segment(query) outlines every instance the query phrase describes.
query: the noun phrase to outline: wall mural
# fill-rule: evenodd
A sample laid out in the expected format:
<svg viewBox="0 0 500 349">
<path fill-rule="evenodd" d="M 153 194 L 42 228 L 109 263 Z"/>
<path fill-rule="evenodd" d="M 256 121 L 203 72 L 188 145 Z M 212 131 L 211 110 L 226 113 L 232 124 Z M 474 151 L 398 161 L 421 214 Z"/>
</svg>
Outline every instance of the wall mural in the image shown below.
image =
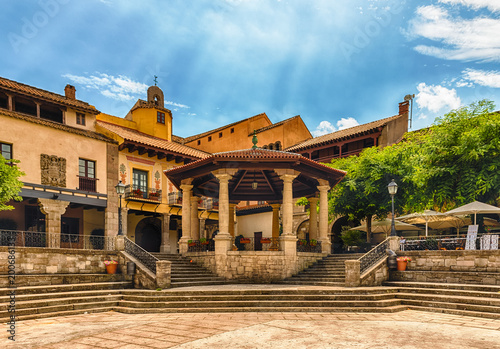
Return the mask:
<svg viewBox="0 0 500 349">
<path fill-rule="evenodd" d="M 126 164 L 122 164 L 124 163 L 120 164 L 119 169 L 121 182 L 124 184 L 126 184 L 127 173 L 127 169 L 125 165 Z"/>
<path fill-rule="evenodd" d="M 161 177 L 159 171 L 156 171 L 154 175 L 155 179 L 155 186 L 156 190 L 160 190 L 161 181 L 160 180 Z"/>
<path fill-rule="evenodd" d="M 45 185 L 61 187 L 66 187 L 66 158 L 60 158 L 54 155 L 41 154 L 40 160 L 41 172 L 41 184 Z"/>
</svg>

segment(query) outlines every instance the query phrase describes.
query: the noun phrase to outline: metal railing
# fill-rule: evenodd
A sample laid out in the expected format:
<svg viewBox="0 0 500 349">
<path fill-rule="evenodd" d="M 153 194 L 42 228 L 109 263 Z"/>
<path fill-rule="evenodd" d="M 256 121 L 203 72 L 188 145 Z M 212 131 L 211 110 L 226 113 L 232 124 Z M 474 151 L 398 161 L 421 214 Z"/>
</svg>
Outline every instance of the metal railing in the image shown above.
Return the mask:
<svg viewBox="0 0 500 349">
<path fill-rule="evenodd" d="M 172 192 L 168 193 L 168 204 L 171 205 L 182 205 L 182 192 L 178 191 L 174 192 Z"/>
<path fill-rule="evenodd" d="M 381 260 L 387 256 L 387 250 L 389 247 L 389 239 L 386 239 L 378 245 L 373 248 L 368 252 L 358 259 L 360 262 L 360 273 L 361 275 L 367 270 Z"/>
<path fill-rule="evenodd" d="M 215 251 L 215 245 L 214 240 L 210 239 L 207 240 L 202 242 L 203 241 L 195 240 L 191 240 L 191 242 L 188 242 L 188 252 L 200 252 L 211 251 Z"/>
<path fill-rule="evenodd" d="M 79 190 L 92 192 L 96 192 L 97 191 L 96 188 L 97 178 L 94 178 L 79 176 Z"/>
<path fill-rule="evenodd" d="M 150 253 L 145 250 L 141 247 L 126 237 L 124 237 L 125 245 L 125 252 L 131 255 L 137 259 L 143 264 L 152 272 L 156 275 L 156 263 L 159 259 Z"/>
<path fill-rule="evenodd" d="M 318 253 L 322 253 L 321 242 L 322 241 L 313 242 L 305 240 L 298 240 L 297 243 L 297 252 L 307 252 Z"/>
<path fill-rule="evenodd" d="M 400 245 L 402 251 L 423 250 L 459 250 L 470 249 L 475 250 L 498 249 L 498 235 L 494 234 L 480 234 L 474 239 L 467 244 L 467 235 L 461 234 L 462 235 L 444 236 L 443 235 L 437 236 L 406 238 L 402 239 Z"/>
<path fill-rule="evenodd" d="M 257 241 L 252 237 L 246 238 L 248 237 L 242 237 L 238 236 L 234 238 L 233 243 L 239 251 L 271 251 L 280 249 L 280 243 L 279 238 L 262 238 Z"/>
<path fill-rule="evenodd" d="M 88 235 L 68 234 L 62 234 L 41 232 L 2 230 L 0 230 L 0 245 L 3 246 L 30 247 L 53 248 L 85 249 L 106 250 L 115 250 L 115 238 L 113 237 Z"/>
<path fill-rule="evenodd" d="M 160 189 L 139 187 L 134 185 L 126 185 L 125 188 L 125 199 L 130 200 L 138 200 L 143 201 L 141 200 L 154 201 L 160 203 L 162 202 L 162 192 Z"/>
</svg>

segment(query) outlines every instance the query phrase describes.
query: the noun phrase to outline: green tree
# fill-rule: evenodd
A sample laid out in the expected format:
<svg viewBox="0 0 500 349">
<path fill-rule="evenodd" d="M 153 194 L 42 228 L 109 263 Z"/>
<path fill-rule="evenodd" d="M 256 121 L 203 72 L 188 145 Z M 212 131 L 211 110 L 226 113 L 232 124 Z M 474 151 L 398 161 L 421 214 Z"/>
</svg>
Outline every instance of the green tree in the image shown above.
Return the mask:
<svg viewBox="0 0 500 349">
<path fill-rule="evenodd" d="M 11 210 L 15 207 L 6 204 L 12 200 L 20 201 L 23 199 L 18 195 L 24 183 L 17 179 L 25 174 L 17 168 L 19 167 L 12 165 L 19 162 L 16 160 L 7 160 L 0 154 L 0 211 L 5 210 Z"/>
</svg>

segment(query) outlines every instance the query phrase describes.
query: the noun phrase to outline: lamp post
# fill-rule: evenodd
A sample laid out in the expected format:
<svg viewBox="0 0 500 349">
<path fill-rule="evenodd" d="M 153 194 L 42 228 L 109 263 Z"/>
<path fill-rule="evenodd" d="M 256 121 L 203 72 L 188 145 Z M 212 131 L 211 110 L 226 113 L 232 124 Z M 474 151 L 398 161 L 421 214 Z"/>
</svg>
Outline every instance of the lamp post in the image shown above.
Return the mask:
<svg viewBox="0 0 500 349">
<path fill-rule="evenodd" d="M 125 186 L 122 182 L 121 179 L 118 184 L 115 187 L 116 191 L 119 196 L 119 209 L 118 214 L 119 212 L 118 218 L 119 220 L 118 235 L 124 235 L 122 231 L 122 223 L 121 210 L 122 206 L 121 199 L 125 192 Z"/>
<path fill-rule="evenodd" d="M 394 197 L 397 192 L 398 186 L 394 180 L 393 178 L 392 181 L 389 183 L 388 188 L 389 194 L 391 195 L 392 201 L 392 217 L 391 228 L 391 232 L 390 236 L 397 236 L 396 230 L 395 227 L 395 222 Z"/>
</svg>

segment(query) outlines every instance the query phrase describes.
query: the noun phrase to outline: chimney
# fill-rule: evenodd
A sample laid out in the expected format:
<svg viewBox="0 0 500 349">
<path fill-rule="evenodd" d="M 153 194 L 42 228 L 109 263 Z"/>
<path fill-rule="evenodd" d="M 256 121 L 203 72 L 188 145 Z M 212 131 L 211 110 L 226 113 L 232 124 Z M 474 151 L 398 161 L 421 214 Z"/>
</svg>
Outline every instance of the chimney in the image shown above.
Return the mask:
<svg viewBox="0 0 500 349">
<path fill-rule="evenodd" d="M 76 90 L 74 86 L 67 84 L 65 88 L 65 94 L 66 98 L 74 100 L 76 99 Z"/>
<path fill-rule="evenodd" d="M 409 110 L 409 101 L 407 100 L 403 102 L 400 102 L 399 105 L 399 115 L 401 115 L 408 114 Z"/>
</svg>

